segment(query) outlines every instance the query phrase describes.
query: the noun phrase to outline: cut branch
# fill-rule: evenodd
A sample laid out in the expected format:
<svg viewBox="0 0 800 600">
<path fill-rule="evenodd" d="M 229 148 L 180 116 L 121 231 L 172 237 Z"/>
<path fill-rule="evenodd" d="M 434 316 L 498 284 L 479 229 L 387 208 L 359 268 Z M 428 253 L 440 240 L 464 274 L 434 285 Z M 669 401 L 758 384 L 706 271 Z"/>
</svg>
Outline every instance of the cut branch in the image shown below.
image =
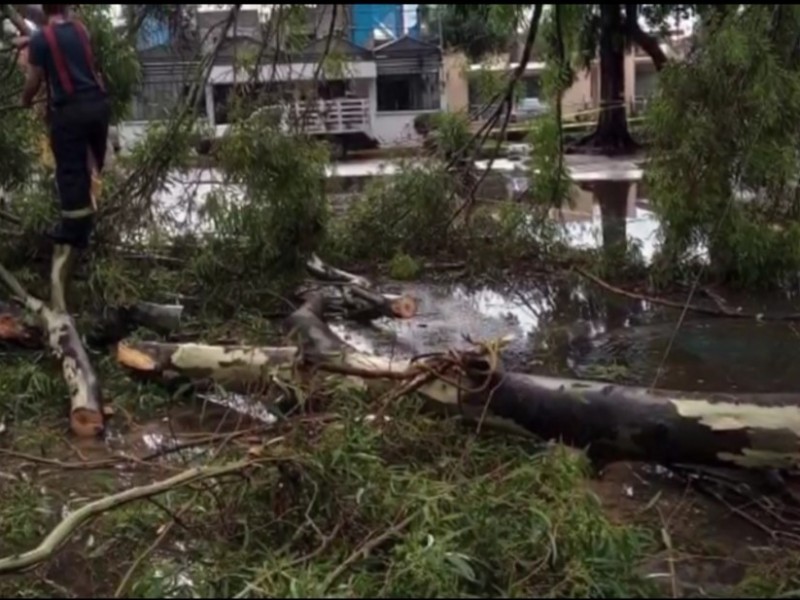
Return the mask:
<svg viewBox="0 0 800 600">
<path fill-rule="evenodd" d="M 368 321 L 383 317 L 406 319 L 411 318 L 417 314 L 417 302 L 409 296 L 386 295 L 373 291 L 373 284 L 366 278 L 352 274 L 324 263 L 316 254 L 307 263 L 307 270 L 317 280 L 334 284 L 339 284 L 343 287 L 336 296 L 325 296 L 325 308 L 329 310 L 346 312 L 349 318 L 359 321 Z M 301 294 L 304 300 L 308 298 L 305 294 Z"/>
<path fill-rule="evenodd" d="M 119 343 L 117 350 L 117 362 L 126 368 L 144 377 L 169 380 L 177 376 L 184 376 L 196 381 L 210 380 L 233 391 L 248 392 L 254 388 L 268 385 L 281 372 L 288 378 L 291 374 L 292 363 L 297 359 L 297 350 L 291 347 L 281 348 L 230 346 L 218 346 L 198 344 L 171 344 L 151 342 Z"/>
<path fill-rule="evenodd" d="M 29 294 L 12 274 L 0 264 L 0 278 L 9 288 L 40 321 L 46 333 L 48 344 L 52 352 L 61 363 L 64 377 L 70 396 L 70 421 L 72 432 L 81 437 L 93 437 L 101 434 L 104 430 L 105 422 L 100 385 L 72 318 L 68 313 L 54 311 L 43 302 Z"/>
<path fill-rule="evenodd" d="M 179 329 L 184 308 L 179 305 L 164 305 L 145 302 L 141 302 L 134 305 L 103 309 L 102 314 L 94 315 L 91 321 L 91 330 L 86 334 L 87 342 L 90 346 L 98 347 L 119 342 L 139 327 L 144 327 L 161 334 L 171 334 Z M 42 346 L 41 331 L 26 322 L 23 311 L 12 304 L 0 302 L 0 342 L 10 347 L 29 348 L 38 348 Z"/>
<path fill-rule="evenodd" d="M 41 346 L 40 339 L 40 330 L 36 329 L 25 322 L 23 311 L 19 309 L 14 305 L 0 302 L 0 343 L 12 347 L 36 348 Z"/>
</svg>

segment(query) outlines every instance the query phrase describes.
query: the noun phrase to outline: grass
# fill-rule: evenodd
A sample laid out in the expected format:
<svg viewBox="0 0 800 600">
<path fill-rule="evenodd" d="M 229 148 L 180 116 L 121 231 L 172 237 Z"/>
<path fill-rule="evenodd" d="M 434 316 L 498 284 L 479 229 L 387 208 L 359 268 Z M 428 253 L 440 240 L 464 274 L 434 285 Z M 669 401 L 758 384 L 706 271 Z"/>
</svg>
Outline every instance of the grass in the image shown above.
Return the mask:
<svg viewBox="0 0 800 600">
<path fill-rule="evenodd" d="M 34 548 L 68 511 L 120 490 L 166 478 L 192 464 L 223 463 L 254 453 L 266 462 L 246 477 L 218 480 L 179 489 L 108 512 L 71 536 L 54 558 L 29 573 L 0 579 L 0 593 L 10 597 L 93 597 L 118 593 L 130 597 L 347 597 L 358 596 L 657 597 L 666 592 L 662 582 L 646 578 L 654 556 L 664 553 L 660 524 L 615 518 L 588 484 L 588 465 L 581 453 L 503 434 L 481 433 L 454 419 L 432 418 L 422 411 L 419 399 L 405 398 L 386 408 L 387 421 L 373 418 L 375 395 L 341 380 L 330 380 L 305 407 L 308 411 L 256 437 L 207 447 L 204 453 L 169 457 L 156 465 L 96 470 L 65 470 L 5 455 L 0 460 L 0 558 Z M 0 448 L 67 461 L 108 456 L 104 447 L 74 449 L 66 440 L 66 391 L 59 370 L 45 353 L 8 354 L 0 366 L 0 404 L 8 431 L 0 436 Z M 116 409 L 112 446 L 128 452 L 141 445 L 143 427 L 168 435 L 178 418 L 165 425 L 165 416 L 198 409 L 191 398 L 170 393 L 156 384 L 135 382 L 120 372 L 109 354 L 92 355 L 104 392 Z M 186 324 L 207 339 L 231 338 L 271 344 L 277 334 L 256 311 L 240 311 L 235 320 L 219 318 Z M 742 594 L 762 597 L 788 594 L 799 587 L 790 553 L 782 569 L 769 560 L 755 566 L 741 585 Z M 595 377 L 618 382 L 628 377 L 622 365 L 596 367 Z M 203 432 L 214 432 L 218 423 L 214 417 L 201 424 Z M 393 266 L 400 270 L 411 257 L 398 255 Z"/>
<path fill-rule="evenodd" d="M 636 574 L 636 566 L 654 542 L 647 530 L 613 525 L 605 518 L 600 503 L 582 484 L 587 468 L 582 456 L 558 447 L 548 448 L 523 440 L 484 435 L 477 437 L 459 421 L 425 417 L 414 398 L 394 405 L 383 422 L 369 418 L 370 400 L 366 393 L 340 383 L 325 393 L 326 424 L 306 420 L 282 429 L 283 441 L 264 445 L 272 462 L 246 479 L 236 479 L 165 493 L 154 502 L 140 501 L 104 515 L 74 535 L 52 562 L 21 576 L 0 578 L 0 592 L 14 597 L 113 594 L 129 567 L 173 519 L 177 524 L 130 578 L 126 594 L 137 597 L 324 596 L 607 596 L 652 594 L 652 588 Z M 5 555 L 32 548 L 60 520 L 62 511 L 135 483 L 168 477 L 170 470 L 138 471 L 122 476 L 116 471 L 68 471 L 22 464 L 6 456 L 0 512 L 0 547 Z M 30 397 L 24 417 L 14 422 L 10 446 L 34 453 L 35 446 L 45 443 L 50 457 L 66 450 L 54 428 L 63 427 L 52 406 L 54 398 L 40 382 L 56 380 L 41 364 L 27 369 L 20 364 L 3 366 L 0 377 L 4 390 L 21 390 Z M 137 417 L 152 416 L 150 402 L 126 403 Z M 123 379 L 103 378 L 125 404 Z M 220 452 L 219 461 L 229 460 L 247 450 L 233 445 Z M 140 387 L 127 383 L 128 400 L 140 393 Z"/>
<path fill-rule="evenodd" d="M 315 394 L 314 413 L 304 413 L 254 437 L 205 448 L 205 453 L 167 457 L 156 465 L 96 470 L 65 470 L 5 455 L 0 457 L 0 558 L 34 548 L 68 511 L 115 492 L 168 477 L 190 465 L 237 460 L 250 453 L 266 461 L 246 477 L 217 480 L 175 490 L 110 511 L 75 533 L 51 561 L 26 574 L 0 578 L 0 593 L 12 597 L 97 596 L 119 594 L 129 597 L 342 597 L 365 596 L 408 597 L 659 597 L 665 589 L 647 577 L 653 557 L 664 551 L 659 523 L 614 518 L 588 484 L 588 465 L 582 453 L 505 434 L 481 433 L 457 419 L 434 418 L 422 411 L 419 398 L 399 399 L 386 409 L 386 420 L 375 418 L 374 394 L 345 381 L 332 379 Z M 4 449 L 68 461 L 107 456 L 105 448 L 76 448 L 66 441 L 65 391 L 59 371 L 45 354 L 13 355 L 0 366 L 0 388 L 8 431 L 0 439 Z M 110 356 L 93 357 L 107 396 L 116 407 L 114 447 L 133 451 L 145 426 L 170 434 L 163 417 L 193 407 L 155 384 L 136 383 L 120 372 Z M 787 554 L 785 570 L 765 561 L 751 570 L 740 588 L 743 594 L 760 597 L 788 594 L 799 587 L 790 567 L 795 555 Z M 255 315 L 246 315 L 233 327 L 242 337 L 272 335 Z M 625 378 L 624 369 L 598 370 L 605 379 Z M 218 422 L 212 418 L 201 425 L 204 432 L 214 432 Z"/>
</svg>

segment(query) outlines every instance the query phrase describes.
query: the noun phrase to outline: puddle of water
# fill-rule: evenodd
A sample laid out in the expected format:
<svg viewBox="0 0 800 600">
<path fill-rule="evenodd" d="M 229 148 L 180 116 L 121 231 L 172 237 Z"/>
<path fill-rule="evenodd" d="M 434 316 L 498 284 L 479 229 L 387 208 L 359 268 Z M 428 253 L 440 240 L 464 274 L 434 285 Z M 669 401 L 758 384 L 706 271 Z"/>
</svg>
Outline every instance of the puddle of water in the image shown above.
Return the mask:
<svg viewBox="0 0 800 600">
<path fill-rule="evenodd" d="M 506 356 L 515 364 L 530 358 L 533 352 L 545 348 L 547 344 L 540 332 L 557 328 L 565 332 L 568 337 L 579 335 L 594 335 L 605 330 L 602 323 L 573 314 L 576 308 L 587 316 L 591 309 L 591 303 L 584 290 L 578 286 L 560 289 L 549 285 L 530 286 L 526 289 L 502 290 L 486 286 L 472 289 L 462 285 L 431 284 L 416 282 L 396 286 L 418 300 L 418 316 L 409 320 L 381 320 L 370 326 L 338 323 L 331 327 L 358 350 L 405 357 L 439 351 L 447 348 L 466 349 L 471 347 L 470 341 L 485 341 L 508 337 L 512 338 L 506 349 Z M 567 309 L 560 302 L 570 303 L 570 307 L 563 321 L 556 321 L 553 316 Z"/>
<path fill-rule="evenodd" d="M 603 369 L 622 367 L 625 378 L 647 386 L 657 379 L 657 385 L 674 389 L 763 393 L 797 389 L 800 384 L 800 372 L 796 368 L 793 353 L 800 341 L 797 333 L 785 323 L 712 319 L 699 319 L 686 321 L 676 334 L 666 361 L 660 366 L 676 326 L 671 322 L 616 330 L 592 339 L 573 344 L 564 352 L 575 375 L 590 378 Z"/>
<path fill-rule="evenodd" d="M 503 354 L 506 368 L 554 375 L 611 380 L 634 385 L 651 386 L 658 373 L 657 386 L 666 389 L 753 392 L 771 392 L 800 388 L 800 372 L 796 368 L 793 351 L 800 342 L 800 331 L 786 323 L 688 317 L 677 334 L 668 355 L 667 350 L 679 314 L 640 302 L 611 296 L 573 280 L 562 284 L 546 283 L 510 290 L 487 287 L 472 289 L 459 285 L 416 283 L 397 286 L 419 300 L 419 316 L 406 321 L 384 319 L 371 326 L 335 323 L 334 330 L 362 351 L 405 357 L 453 348 L 468 349 L 467 336 L 475 340 L 490 340 L 508 336 L 515 337 Z"/>
</svg>

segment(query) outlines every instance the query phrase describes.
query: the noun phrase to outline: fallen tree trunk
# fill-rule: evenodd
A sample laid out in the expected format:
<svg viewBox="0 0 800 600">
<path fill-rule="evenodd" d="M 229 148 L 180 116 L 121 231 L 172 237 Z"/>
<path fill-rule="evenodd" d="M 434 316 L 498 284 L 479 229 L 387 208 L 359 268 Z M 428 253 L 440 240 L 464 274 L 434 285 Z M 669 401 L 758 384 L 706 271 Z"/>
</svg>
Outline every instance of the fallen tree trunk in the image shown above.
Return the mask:
<svg viewBox="0 0 800 600">
<path fill-rule="evenodd" d="M 287 373 L 292 364 L 367 378 L 383 378 L 402 381 L 404 391 L 417 391 L 437 403 L 458 408 L 477 418 L 497 417 L 539 437 L 587 449 L 590 458 L 602 463 L 624 460 L 639 460 L 670 464 L 690 464 L 750 468 L 788 468 L 800 465 L 800 396 L 793 394 L 707 394 L 663 391 L 593 382 L 502 372 L 492 352 L 461 354 L 456 362 L 441 362 L 442 357 L 420 361 L 395 361 L 351 351 L 320 319 L 321 299 L 305 304 L 287 320 L 292 335 L 299 337 L 298 348 L 232 348 L 190 345 L 133 344 L 120 346 L 119 362 L 132 371 L 155 371 L 158 364 L 190 376 L 211 374 L 217 381 L 238 383 L 263 379 L 263 368 L 266 363 L 273 373 Z"/>
<path fill-rule="evenodd" d="M 602 463 L 624 460 L 638 460 L 672 464 L 695 464 L 732 466 L 748 468 L 790 468 L 800 465 L 800 397 L 796 394 L 730 394 L 679 392 L 613 385 L 605 383 L 511 373 L 492 375 L 488 386 L 492 393 L 468 394 L 464 401 L 469 404 L 481 404 L 489 400 L 492 413 L 509 420 L 545 439 L 555 439 L 576 447 L 586 448 L 590 458 Z"/>
<path fill-rule="evenodd" d="M 61 363 L 63 375 L 69 391 L 70 401 L 70 423 L 72 431 L 80 437 L 93 437 L 103 433 L 105 426 L 101 389 L 97 378 L 72 318 L 68 313 L 53 310 L 40 300 L 30 295 L 9 271 L 0 264 L 0 277 L 11 290 L 39 320 L 46 334 L 48 345 L 55 356 Z"/>
</svg>

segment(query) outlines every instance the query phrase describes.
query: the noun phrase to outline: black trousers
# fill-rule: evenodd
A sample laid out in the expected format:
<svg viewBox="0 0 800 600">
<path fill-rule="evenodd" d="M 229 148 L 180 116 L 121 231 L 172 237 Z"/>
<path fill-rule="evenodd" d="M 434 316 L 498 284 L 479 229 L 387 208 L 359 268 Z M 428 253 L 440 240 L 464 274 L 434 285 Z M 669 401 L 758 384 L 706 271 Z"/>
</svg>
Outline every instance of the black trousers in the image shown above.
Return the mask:
<svg viewBox="0 0 800 600">
<path fill-rule="evenodd" d="M 69 245 L 84 250 L 88 245 L 94 223 L 91 199 L 91 174 L 88 163 L 88 152 L 92 153 L 99 173 L 103 170 L 110 120 L 110 104 L 106 96 L 73 97 L 68 104 L 51 108 L 49 116 L 51 145 L 56 167 L 56 184 L 62 214 L 60 222 L 52 235 L 56 243 Z"/>
</svg>

